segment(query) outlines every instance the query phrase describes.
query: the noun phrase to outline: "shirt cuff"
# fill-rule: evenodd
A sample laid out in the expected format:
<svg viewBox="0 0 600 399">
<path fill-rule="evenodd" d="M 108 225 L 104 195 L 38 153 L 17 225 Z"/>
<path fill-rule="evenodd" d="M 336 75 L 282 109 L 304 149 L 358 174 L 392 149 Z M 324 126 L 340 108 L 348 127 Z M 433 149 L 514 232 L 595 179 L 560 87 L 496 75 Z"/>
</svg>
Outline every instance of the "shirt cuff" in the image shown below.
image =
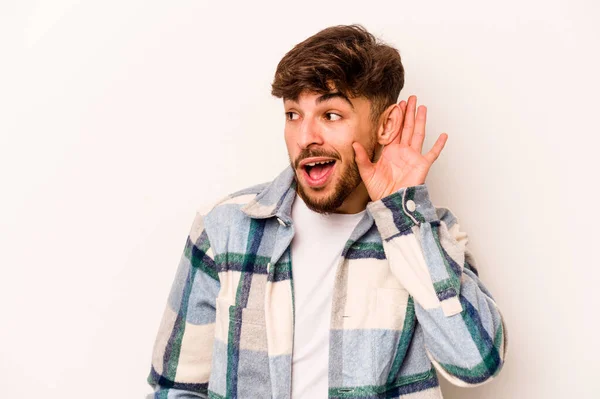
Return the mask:
<svg viewBox="0 0 600 399">
<path fill-rule="evenodd" d="M 404 187 L 389 195 L 377 201 L 367 203 L 367 209 L 376 221 L 382 239 L 386 240 L 424 222 L 430 222 L 439 220 L 434 206 L 430 200 L 428 190 L 425 184 L 414 186 Z"/>
</svg>

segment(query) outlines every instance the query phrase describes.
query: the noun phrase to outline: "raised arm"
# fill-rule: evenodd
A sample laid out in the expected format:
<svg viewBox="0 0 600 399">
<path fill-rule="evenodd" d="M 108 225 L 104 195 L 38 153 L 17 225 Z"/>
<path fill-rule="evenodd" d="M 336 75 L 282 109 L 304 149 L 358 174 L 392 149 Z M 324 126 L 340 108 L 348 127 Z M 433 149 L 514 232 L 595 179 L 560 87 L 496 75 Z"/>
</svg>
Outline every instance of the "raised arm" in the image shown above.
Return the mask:
<svg viewBox="0 0 600 399">
<path fill-rule="evenodd" d="M 389 261 L 392 272 L 406 288 L 415 300 L 415 315 L 424 332 L 427 354 L 438 371 L 452 383 L 459 386 L 475 386 L 490 380 L 499 373 L 503 365 L 506 353 L 507 335 L 503 318 L 492 296 L 479 278 L 475 259 L 467 247 L 468 235 L 460 229 L 457 218 L 446 208 L 435 208 L 430 201 L 426 184 L 401 189 L 377 201 L 369 203 L 368 207 L 382 236 L 384 250 Z"/>
</svg>

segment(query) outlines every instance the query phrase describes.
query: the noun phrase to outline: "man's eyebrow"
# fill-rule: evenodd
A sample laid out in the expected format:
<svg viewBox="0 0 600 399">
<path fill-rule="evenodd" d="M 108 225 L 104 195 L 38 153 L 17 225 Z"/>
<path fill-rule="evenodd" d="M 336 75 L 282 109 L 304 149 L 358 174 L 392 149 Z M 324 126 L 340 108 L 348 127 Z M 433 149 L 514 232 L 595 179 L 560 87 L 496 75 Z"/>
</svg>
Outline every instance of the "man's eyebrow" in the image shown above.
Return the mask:
<svg viewBox="0 0 600 399">
<path fill-rule="evenodd" d="M 350 106 L 354 111 L 354 107 L 348 97 L 340 92 L 334 92 L 330 93 L 327 93 L 320 96 L 316 99 L 316 105 L 334 98 L 340 98 L 342 99 L 350 105 Z"/>
</svg>

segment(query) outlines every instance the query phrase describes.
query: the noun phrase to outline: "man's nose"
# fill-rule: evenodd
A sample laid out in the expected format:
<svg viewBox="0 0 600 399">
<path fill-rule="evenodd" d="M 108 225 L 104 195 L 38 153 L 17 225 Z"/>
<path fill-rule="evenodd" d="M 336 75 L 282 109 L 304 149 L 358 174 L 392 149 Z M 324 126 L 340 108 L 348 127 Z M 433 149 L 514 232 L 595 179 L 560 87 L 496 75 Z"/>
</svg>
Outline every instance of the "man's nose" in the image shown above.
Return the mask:
<svg viewBox="0 0 600 399">
<path fill-rule="evenodd" d="M 323 145 L 323 139 L 320 128 L 319 123 L 313 119 L 315 118 L 304 118 L 300 127 L 299 135 L 298 140 L 298 146 L 302 149 L 306 148 L 312 144 Z"/>
</svg>

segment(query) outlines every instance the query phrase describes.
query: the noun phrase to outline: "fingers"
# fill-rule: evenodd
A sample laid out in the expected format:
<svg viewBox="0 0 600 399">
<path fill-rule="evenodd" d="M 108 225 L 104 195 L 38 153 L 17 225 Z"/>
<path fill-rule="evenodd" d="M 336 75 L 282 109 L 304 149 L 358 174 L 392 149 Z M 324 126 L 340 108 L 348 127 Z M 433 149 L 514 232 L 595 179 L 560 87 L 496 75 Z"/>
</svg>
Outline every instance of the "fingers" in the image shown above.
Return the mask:
<svg viewBox="0 0 600 399">
<path fill-rule="evenodd" d="M 425 136 L 425 130 L 427 109 L 423 104 L 417 108 L 417 112 L 415 126 L 410 146 L 421 154 L 422 148 Z"/>
<path fill-rule="evenodd" d="M 439 156 L 446 143 L 448 136 L 446 133 L 442 133 L 438 138 L 430 151 L 426 154 L 424 156 L 428 161 L 431 165 Z"/>
<path fill-rule="evenodd" d="M 404 100 L 400 102 L 400 106 L 404 117 L 406 111 L 406 107 L 407 105 L 406 100 L 405 102 Z"/>
<path fill-rule="evenodd" d="M 404 122 L 402 131 L 401 140 L 400 144 L 408 146 L 410 145 L 414 128 L 415 122 L 415 114 L 416 100 L 416 96 L 412 95 L 408 98 L 408 101 L 404 118 Z"/>
<path fill-rule="evenodd" d="M 393 141 L 393 143 L 395 143 L 400 144 L 401 140 L 403 127 L 406 113 L 406 101 L 402 100 L 399 104 L 402 116 L 398 130 L 398 133 L 396 137 Z"/>
<path fill-rule="evenodd" d="M 371 162 L 367 153 L 363 146 L 359 142 L 355 142 L 352 144 L 355 154 L 355 161 L 358 167 L 360 175 L 363 181 L 369 181 L 374 172 L 375 168 L 374 164 Z"/>
</svg>

